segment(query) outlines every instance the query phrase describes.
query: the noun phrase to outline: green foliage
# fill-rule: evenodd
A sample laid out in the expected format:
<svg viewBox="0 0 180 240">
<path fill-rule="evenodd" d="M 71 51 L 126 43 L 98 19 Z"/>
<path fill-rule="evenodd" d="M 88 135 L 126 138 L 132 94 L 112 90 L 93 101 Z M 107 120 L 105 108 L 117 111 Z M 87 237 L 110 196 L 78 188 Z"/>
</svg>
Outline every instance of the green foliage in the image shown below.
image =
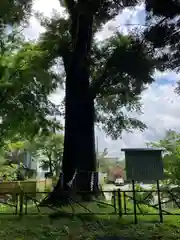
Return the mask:
<svg viewBox="0 0 180 240">
<path fill-rule="evenodd" d="M 0 5 L 0 12 L 1 20 L 2 20 L 1 24 L 18 24 L 22 21 L 24 21 L 26 20 L 28 16 L 30 16 L 32 4 L 32 0 L 1 0 Z"/>
<path fill-rule="evenodd" d="M 109 173 L 109 169 L 112 167 L 114 167 L 118 165 L 118 166 L 122 166 L 122 168 L 124 168 L 125 162 L 123 161 L 117 161 L 117 159 L 116 159 L 112 157 L 112 158 L 107 156 L 108 154 L 108 152 L 106 148 L 105 148 L 102 154 L 98 154 L 96 153 L 97 160 L 99 168 L 98 168 L 101 173 Z"/>
<path fill-rule="evenodd" d="M 0 177 L 5 176 L 5 180 L 11 181 L 19 179 L 24 180 L 26 173 L 24 170 L 22 163 L 23 159 L 22 154 L 23 153 L 25 148 L 29 145 L 29 142 L 24 140 L 19 139 L 19 141 L 15 138 L 10 141 L 10 140 L 4 142 L 4 146 L 1 147 L 0 156 L 1 160 L 0 165 Z"/>
<path fill-rule="evenodd" d="M 24 155 L 23 155 L 25 150 L 29 152 L 32 155 L 33 159 L 40 163 L 42 168 L 51 169 L 49 170 L 56 173 L 59 177 L 59 172 L 61 168 L 63 150 L 64 138 L 62 134 L 48 133 L 45 135 L 36 135 L 31 141 L 21 138 L 19 134 L 10 140 L 4 142 L 4 145 L 0 149 L 0 176 L 4 174 L 7 175 L 9 180 L 17 180 L 18 175 L 23 181 L 26 177 L 28 178 L 35 173 L 29 169 L 24 169 L 23 165 Z"/>
<path fill-rule="evenodd" d="M 59 76 L 53 71 L 52 66 L 54 65 L 54 61 L 46 61 L 46 57 L 48 57 L 48 53 L 40 48 L 39 46 L 32 43 L 25 42 L 20 34 L 15 30 L 9 33 L 5 30 L 1 35 L 1 45 L 0 52 L 1 50 L 0 61 L 0 101 L 1 105 L 0 114 L 2 121 L 0 125 L 1 140 L 6 137 L 12 137 L 13 135 L 18 133 L 22 136 L 32 138 L 41 129 L 47 129 L 54 124 L 52 120 L 48 120 L 47 116 L 52 114 L 54 107 L 48 99 L 48 95 L 54 91 L 58 85 L 59 80 Z"/>
<path fill-rule="evenodd" d="M 124 36 L 118 33 L 102 43 L 99 47 L 99 56 L 94 57 L 98 64 L 95 68 L 95 71 L 92 86 L 93 91 L 96 95 L 97 120 L 99 124 L 106 132 L 109 135 L 116 139 L 116 138 L 120 137 L 123 130 L 130 131 L 136 128 L 142 130 L 144 130 L 146 126 L 138 120 L 132 117 L 130 113 L 134 110 L 141 114 L 140 108 L 141 106 L 139 101 L 141 92 L 145 89 L 145 85 L 152 83 L 153 79 L 151 75 L 156 62 L 147 52 L 146 46 L 141 44 L 139 40 L 133 36 Z"/>
<path fill-rule="evenodd" d="M 161 70 L 169 70 L 180 71 L 180 50 L 179 52 L 180 46 L 180 30 L 179 32 L 180 23 L 179 19 L 180 13 L 180 5 L 179 1 L 169 0 L 146 0 L 147 20 L 147 25 L 148 27 L 143 34 L 144 36 L 144 40 L 147 41 L 147 44 L 151 44 L 153 47 L 153 51 L 157 52 L 159 56 L 161 64 Z M 180 82 L 178 81 L 177 93 L 180 94 Z"/>
<path fill-rule="evenodd" d="M 42 167 L 48 169 L 49 169 L 49 171 L 53 173 L 61 168 L 63 151 L 64 138 L 62 134 L 49 133 L 49 135 L 36 137 L 34 140 L 33 145 L 35 150 L 31 152 L 36 160 L 40 162 Z"/>
<path fill-rule="evenodd" d="M 17 170 L 18 166 L 16 164 L 12 164 L 10 165 L 1 165 L 0 168 L 0 179 L 2 179 L 6 181 L 16 181 L 17 179 Z"/>
<path fill-rule="evenodd" d="M 146 2 L 146 8 L 149 13 L 147 19 L 152 25 L 143 33 L 132 33 L 127 36 L 117 33 L 105 41 L 99 42 L 95 39 L 95 35 L 107 21 L 111 20 L 126 6 L 134 6 L 140 1 L 132 0 L 119 2 L 115 0 L 94 1 L 96 0 L 84 1 L 67 0 L 63 3 L 67 10 L 67 18 L 63 19 L 56 14 L 50 20 L 38 15 L 47 30 L 40 37 L 38 44 L 28 43 L 15 31 L 9 33 L 2 28 L 1 41 L 0 70 L 0 117 L 2 121 L 0 125 L 0 132 L 2 141 L 13 136 L 18 132 L 23 137 L 30 140 L 39 132 L 48 132 L 55 123 L 48 118 L 56 108 L 47 97 L 64 82 L 64 74 L 75 77 L 70 82 L 78 81 L 83 76 L 82 71 L 86 72 L 87 80 L 87 96 L 87 102 L 94 100 L 96 112 L 96 121 L 104 131 L 115 139 L 121 136 L 123 130 L 130 131 L 136 128 L 144 131 L 146 126 L 137 119 L 132 117 L 132 112 L 142 113 L 140 101 L 141 93 L 147 85 L 153 82 L 152 74 L 155 68 L 162 69 L 169 68 L 178 69 L 179 53 L 179 44 L 176 31 L 179 25 L 179 20 L 174 18 L 179 13 L 178 6 L 172 1 L 159 5 L 156 0 Z M 16 23 L 24 19 L 25 13 L 30 11 L 30 1 L 19 1 L 10 1 L 11 6 L 3 1 L 2 8 L 7 14 L 3 14 L 5 23 L 10 22 L 8 17 L 11 8 Z M 48 160 L 43 160 L 43 164 L 49 164 L 52 169 L 52 162 L 57 161 L 62 152 L 62 146 L 53 150 L 50 140 L 56 147 L 57 145 L 52 136 L 40 140 L 43 144 L 37 140 L 40 149 L 41 155 L 47 154 Z M 78 98 L 82 103 L 80 85 L 76 90 L 74 94 L 72 89 L 69 99 Z M 73 67 L 79 71 L 77 77 L 69 72 Z M 164 51 L 168 47 L 173 55 L 169 58 Z M 62 74 L 57 73 L 53 67 L 57 63 Z M 73 59 L 77 59 L 77 64 L 72 65 Z M 163 35 L 164 42 L 156 30 Z M 78 64 L 86 68 L 75 68 Z M 167 18 L 162 22 L 162 16 Z M 167 14 L 167 9 L 172 14 Z M 151 19 L 155 20 L 153 25 Z M 175 22 L 169 21 L 172 18 Z M 81 45 L 78 39 L 82 40 Z M 161 23 L 157 24 L 160 19 Z"/>
<path fill-rule="evenodd" d="M 146 85 L 153 82 L 152 73 L 156 65 L 156 61 L 153 56 L 148 54 L 148 47 L 142 44 L 135 35 L 131 34 L 131 36 L 124 36 L 117 32 L 114 36 L 102 42 L 97 42 L 94 38 L 92 45 L 90 59 L 90 76 L 91 86 L 90 86 L 93 98 L 95 98 L 96 116 L 96 121 L 101 128 L 106 131 L 106 133 L 114 138 L 120 137 L 123 130 L 130 131 L 136 128 L 142 130 L 146 127 L 143 123 L 131 116 L 131 112 L 136 111 L 141 114 L 140 108 L 141 106 L 139 101 L 141 92 L 144 90 Z M 49 52 L 51 57 L 57 60 L 58 58 L 58 65 L 63 69 L 66 75 L 70 61 L 72 52 L 72 45 L 70 27 L 70 19 L 65 20 L 57 17 L 57 16 L 51 19 L 46 19 L 39 16 L 43 25 L 46 29 L 46 32 L 41 35 L 39 43 L 41 47 Z"/>
<path fill-rule="evenodd" d="M 32 137 L 42 128 L 46 130 L 54 123 L 47 120 L 47 116 L 51 114 L 54 107 L 49 101 L 47 96 L 54 91 L 57 87 L 64 79 L 62 75 L 58 76 L 52 69 L 55 63 L 59 65 L 59 69 L 63 67 L 66 74 L 73 51 L 73 35 L 71 30 L 72 22 L 72 12 L 70 0 L 67 0 L 65 5 L 69 13 L 69 18 L 64 19 L 55 14 L 51 19 L 47 19 L 42 16 L 37 14 L 46 30 L 40 37 L 38 45 L 25 42 L 14 30 L 8 34 L 4 30 L 1 39 L 3 43 L 3 52 L 1 48 L 0 67 L 1 76 L 0 83 L 0 90 L 3 98 L 0 102 L 3 107 L 0 112 L 0 116 L 3 120 L 0 129 L 0 133 L 5 136 L 12 135 L 16 132 Z M 149 45 L 145 45 L 134 33 L 129 36 L 124 36 L 118 33 L 104 42 L 97 42 L 94 37 L 96 32 L 100 30 L 104 23 L 112 19 L 126 6 L 134 6 L 138 1 L 133 0 L 124 2 L 120 4 L 115 1 L 105 0 L 101 5 L 99 1 L 91 1 L 82 6 L 81 3 L 72 2 L 76 5 L 78 10 L 82 9 L 94 15 L 93 32 L 93 38 L 90 58 L 91 86 L 92 94 L 95 99 L 96 111 L 96 119 L 98 123 L 106 132 L 106 133 L 114 138 L 120 137 L 123 130 L 130 131 L 136 128 L 143 130 L 146 126 L 141 122 L 135 118 L 131 118 L 131 112 L 136 111 L 140 114 L 140 94 L 144 89 L 146 84 L 150 84 L 153 80 L 151 76 L 154 69 L 157 65 L 155 60 L 153 54 L 149 54 Z M 31 8 L 31 1 L 3 1 L 2 5 L 5 12 L 9 11 L 11 3 L 12 16 L 19 21 L 25 17 L 24 12 L 29 13 Z M 18 6 L 21 11 L 16 11 Z M 9 49 L 13 47 L 13 51 Z"/>
<path fill-rule="evenodd" d="M 13 141 L 13 138 L 11 141 L 7 141 L 5 142 L 3 147 L 2 148 L 2 156 L 3 156 L 6 163 L 15 163 L 17 164 L 19 162 L 20 154 L 25 151 L 24 150 L 28 144 L 28 142 L 26 141 Z"/>
<path fill-rule="evenodd" d="M 163 159 L 164 163 L 165 175 L 168 181 L 166 182 L 170 184 L 175 184 L 180 185 L 180 134 L 174 131 L 169 130 L 168 132 L 167 130 L 165 137 L 161 140 L 157 142 L 153 143 L 151 143 L 151 146 L 156 147 L 164 148 L 165 149 L 165 153 Z"/>
<path fill-rule="evenodd" d="M 49 223 L 48 217 L 44 216 L 23 216 L 23 221 L 16 221 L 18 219 L 7 216 L 1 216 L 1 220 L 0 235 L 1 239 L 12 240 L 16 239 L 19 240 L 30 240 L 33 238 L 35 239 L 52 240 L 60 238 L 60 239 L 65 240 L 71 236 L 75 239 L 78 238 L 90 240 L 98 238 L 104 236 L 122 236 L 126 238 L 142 240 L 146 239 L 149 240 L 155 239 L 168 240 L 174 240 L 178 239 L 179 235 L 179 218 L 175 216 L 169 216 L 165 217 L 165 222 L 162 224 L 158 224 L 159 216 L 144 216 L 140 218 L 141 222 L 138 224 L 133 224 L 133 216 L 127 216 L 117 221 L 117 216 L 112 217 L 107 214 L 101 217 L 99 213 L 98 216 L 92 216 L 84 217 L 86 224 L 82 224 L 82 220 L 78 218 L 73 222 L 72 219 L 64 218 L 56 219 L 53 224 Z M 13 212 L 10 208 L 1 206 L 0 211 L 3 212 Z M 92 203 L 87 206 L 93 212 L 97 211 L 97 209 Z M 36 210 L 29 205 L 28 210 L 29 213 L 33 213 L 38 210 Z M 104 212 L 110 212 L 113 210 L 109 207 L 105 207 Z M 75 211 L 76 212 L 80 211 L 76 206 Z M 46 209 L 46 214 L 52 213 Z M 98 220 L 101 224 L 102 228 L 98 222 Z M 102 211 L 102 207 L 101 209 L 99 211 Z M 70 233 L 72 235 L 67 235 Z"/>
<path fill-rule="evenodd" d="M 152 202 L 153 198 L 152 194 L 149 193 L 151 192 L 147 192 L 144 188 L 139 185 L 136 185 L 135 191 L 136 189 L 137 193 L 136 191 L 135 196 L 138 203 L 139 200 L 139 203 L 143 204 L 147 204 L 145 203 L 150 204 Z"/>
</svg>

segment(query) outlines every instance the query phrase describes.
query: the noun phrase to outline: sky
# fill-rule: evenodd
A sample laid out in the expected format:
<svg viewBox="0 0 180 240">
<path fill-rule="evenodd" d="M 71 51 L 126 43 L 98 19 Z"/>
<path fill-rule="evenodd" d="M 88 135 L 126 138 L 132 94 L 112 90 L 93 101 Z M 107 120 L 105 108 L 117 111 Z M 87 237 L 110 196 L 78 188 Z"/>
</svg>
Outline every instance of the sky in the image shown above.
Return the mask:
<svg viewBox="0 0 180 240">
<path fill-rule="evenodd" d="M 122 157 L 121 148 L 136 147 L 142 147 L 146 146 L 146 143 L 150 141 L 156 141 L 164 137 L 165 131 L 169 129 L 180 131 L 180 98 L 175 94 L 174 90 L 176 86 L 176 82 L 180 79 L 180 74 L 173 72 L 156 72 L 154 73 L 155 82 L 146 89 L 142 94 L 142 106 L 143 114 L 136 117 L 147 125 L 147 129 L 143 132 L 135 131 L 132 133 L 123 133 L 122 138 L 114 141 L 103 132 L 96 128 L 96 135 L 98 139 L 98 143 L 99 151 L 102 152 L 106 147 L 108 150 L 108 155 L 115 157 Z M 116 30 L 123 31 L 125 35 L 134 24 L 140 27 L 144 24 L 145 18 L 144 6 L 140 5 L 133 10 L 126 9 L 122 12 L 112 21 L 106 24 L 101 32 L 97 34 L 97 39 L 102 40 L 109 37 Z M 62 15 L 64 10 L 60 7 L 59 0 L 34 0 L 33 9 L 42 13 L 46 16 L 51 16 L 53 9 L 57 10 Z M 32 15 L 28 28 L 24 29 L 24 34 L 27 39 L 37 39 L 40 33 L 44 31 L 36 19 Z M 52 101 L 59 105 L 62 96 L 62 91 L 57 90 L 51 97 Z M 124 25 L 128 23 L 128 27 Z"/>
</svg>

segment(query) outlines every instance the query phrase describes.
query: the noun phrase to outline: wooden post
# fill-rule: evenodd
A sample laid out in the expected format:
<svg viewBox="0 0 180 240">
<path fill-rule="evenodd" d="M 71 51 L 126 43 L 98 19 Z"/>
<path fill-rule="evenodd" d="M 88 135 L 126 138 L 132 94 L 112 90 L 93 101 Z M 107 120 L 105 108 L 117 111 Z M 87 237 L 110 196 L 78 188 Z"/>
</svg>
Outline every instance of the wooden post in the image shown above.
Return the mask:
<svg viewBox="0 0 180 240">
<path fill-rule="evenodd" d="M 16 203 L 15 214 L 18 215 L 18 211 L 19 197 L 17 193 L 16 192 L 15 201 Z"/>
<path fill-rule="evenodd" d="M 123 200 L 124 206 L 124 210 L 125 216 L 127 214 L 127 210 L 126 199 L 126 192 L 124 190 L 123 195 Z"/>
<path fill-rule="evenodd" d="M 23 213 L 23 208 L 24 194 L 22 190 L 20 193 L 20 203 L 19 216 L 22 217 Z"/>
<path fill-rule="evenodd" d="M 28 197 L 26 193 L 25 196 L 25 215 L 27 215 L 27 210 L 28 212 L 27 208 L 28 204 Z"/>
<path fill-rule="evenodd" d="M 45 192 L 47 188 L 47 178 L 45 178 Z"/>
<path fill-rule="evenodd" d="M 114 213 L 117 213 L 116 202 L 116 191 L 113 191 L 112 194 L 112 202 L 114 209 Z"/>
<path fill-rule="evenodd" d="M 136 201 L 136 197 L 135 186 L 135 182 L 136 181 L 132 180 L 132 184 L 133 198 L 134 212 L 134 223 L 137 224 L 137 214 Z"/>
<path fill-rule="evenodd" d="M 122 201 L 121 196 L 121 191 L 122 190 L 118 189 L 118 207 L 119 217 L 122 217 L 122 202 L 121 199 Z"/>
<path fill-rule="evenodd" d="M 163 218 L 162 207 L 161 202 L 160 189 L 159 180 L 157 180 L 157 188 L 158 200 L 159 212 L 160 222 L 163 223 Z"/>
</svg>

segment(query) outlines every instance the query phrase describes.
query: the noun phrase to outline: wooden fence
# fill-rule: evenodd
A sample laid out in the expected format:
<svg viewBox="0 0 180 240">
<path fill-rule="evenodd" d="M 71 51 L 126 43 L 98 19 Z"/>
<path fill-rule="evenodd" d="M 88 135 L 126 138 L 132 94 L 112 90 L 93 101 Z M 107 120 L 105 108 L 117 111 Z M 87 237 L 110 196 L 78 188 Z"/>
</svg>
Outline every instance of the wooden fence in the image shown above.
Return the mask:
<svg viewBox="0 0 180 240">
<path fill-rule="evenodd" d="M 68 203 L 71 210 L 76 212 L 73 212 L 75 215 L 79 210 L 80 214 L 91 215 L 95 214 L 98 215 L 113 215 L 121 218 L 124 216 L 133 216 L 134 220 L 134 224 L 138 222 L 138 216 L 144 216 L 155 215 L 159 217 L 160 222 L 163 222 L 165 216 L 175 215 L 180 216 L 180 192 L 168 191 L 160 191 L 158 194 L 157 190 L 143 190 L 138 191 L 128 190 L 123 190 L 118 189 L 113 191 L 102 191 L 102 193 L 108 193 L 112 194 L 112 198 L 111 202 L 103 199 L 95 199 L 88 205 L 79 201 L 75 198 L 70 198 Z M 50 205 L 46 205 L 46 210 L 42 210 L 45 208 L 41 204 L 42 200 L 50 193 L 48 192 L 24 192 L 21 188 L 21 191 L 16 193 L 14 199 L 7 199 L 3 201 L 0 201 L 0 205 L 7 206 L 0 214 L 13 214 L 22 216 L 29 214 L 37 214 L 41 213 L 46 215 L 50 213 L 63 210 L 59 207 L 54 207 Z M 1 195 L 12 195 L 12 191 L 11 193 L 6 190 L 6 192 L 0 194 Z M 77 204 L 78 208 L 74 208 L 73 204 Z M 8 209 L 13 209 L 13 211 L 6 210 Z M 80 208 L 85 209 L 85 210 L 81 211 Z"/>
<path fill-rule="evenodd" d="M 50 179 L 45 179 L 47 180 L 43 180 L 35 181 L 37 180 L 19 181 L 6 181 L 0 182 L 0 194 L 7 193 L 7 192 L 11 194 L 12 193 L 20 193 L 21 191 L 26 192 L 31 192 L 46 191 L 47 188 L 51 190 L 52 188 L 52 180 Z"/>
</svg>

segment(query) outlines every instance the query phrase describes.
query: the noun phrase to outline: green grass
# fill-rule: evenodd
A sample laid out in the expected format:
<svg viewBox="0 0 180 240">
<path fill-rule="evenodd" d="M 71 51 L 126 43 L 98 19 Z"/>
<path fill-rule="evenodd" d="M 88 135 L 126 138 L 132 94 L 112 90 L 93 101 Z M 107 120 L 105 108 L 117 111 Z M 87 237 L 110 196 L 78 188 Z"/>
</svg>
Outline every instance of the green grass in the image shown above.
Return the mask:
<svg viewBox="0 0 180 240">
<path fill-rule="evenodd" d="M 113 208 L 109 207 L 98 207 L 96 203 L 90 203 L 85 205 L 94 212 L 101 212 L 108 213 L 105 215 L 96 215 L 84 217 L 83 221 L 77 217 L 71 218 L 64 218 L 51 220 L 48 216 L 44 216 L 40 214 L 35 216 L 29 216 L 31 215 L 23 216 L 21 219 L 17 216 L 4 216 L 0 215 L 0 239 L 5 240 L 59 240 L 59 239 L 63 240 L 70 239 L 68 236 L 68 230 L 73 237 L 71 240 L 92 239 L 96 239 L 97 236 L 113 235 L 125 237 L 125 238 L 130 237 L 131 239 L 144 240 L 176 240 L 180 239 L 180 231 L 179 227 L 180 221 L 180 217 L 172 216 L 165 216 L 163 224 L 158 223 L 160 217 L 156 216 L 138 216 L 138 224 L 133 224 L 133 216 L 123 216 L 122 218 L 118 218 L 118 216 L 108 214 L 112 212 Z M 29 206 L 29 212 L 37 212 L 34 206 Z M 42 212 L 44 213 L 53 212 L 43 207 Z M 76 212 L 85 212 L 80 207 L 76 207 Z M 69 208 L 65 208 L 66 211 L 69 211 Z"/>
<path fill-rule="evenodd" d="M 46 240 L 44 239 L 52 240 L 56 240 L 60 239 L 63 240 L 68 239 L 68 235 L 67 230 L 73 235 L 73 240 L 87 239 L 94 239 L 98 236 L 113 235 L 127 237 L 131 237 L 131 239 L 154 239 L 171 240 L 175 239 L 179 239 L 180 234 L 180 230 L 178 226 L 179 222 L 173 218 L 170 219 L 163 224 L 146 223 L 134 225 L 129 218 L 124 218 L 124 220 L 118 220 L 114 217 L 109 218 L 108 216 L 102 218 L 98 218 L 102 224 L 103 228 L 97 222 L 97 217 L 92 217 L 83 222 L 76 218 L 72 220 L 73 219 L 63 219 L 55 220 L 51 223 L 48 217 L 38 216 L 24 216 L 21 220 L 17 217 L 6 217 L 0 217 L 0 239 L 7 240 Z"/>
</svg>

